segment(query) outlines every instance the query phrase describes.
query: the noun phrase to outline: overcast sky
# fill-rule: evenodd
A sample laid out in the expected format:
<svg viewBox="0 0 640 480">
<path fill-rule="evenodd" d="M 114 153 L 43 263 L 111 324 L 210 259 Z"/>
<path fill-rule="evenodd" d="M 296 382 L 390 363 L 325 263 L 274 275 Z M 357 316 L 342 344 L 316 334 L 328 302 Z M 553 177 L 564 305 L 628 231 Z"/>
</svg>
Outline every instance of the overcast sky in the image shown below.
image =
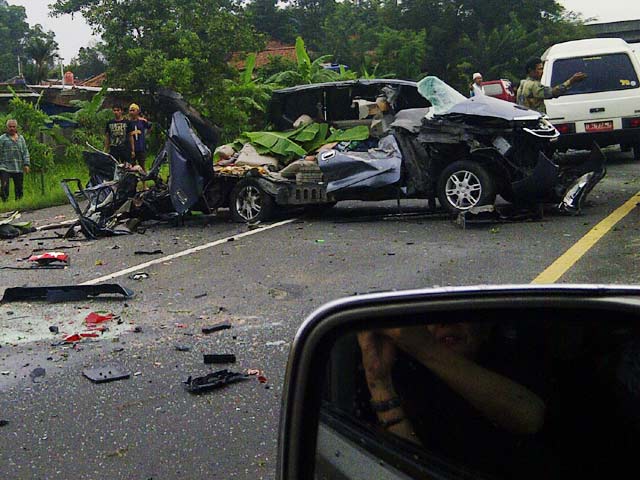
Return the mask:
<svg viewBox="0 0 640 480">
<path fill-rule="evenodd" d="M 97 39 L 91 33 L 90 29 L 79 15 L 72 19 L 69 15 L 58 18 L 52 18 L 48 16 L 48 5 L 55 0 L 8 0 L 9 4 L 25 6 L 30 25 L 41 23 L 46 29 L 55 31 L 57 41 L 60 46 L 61 54 L 66 62 L 76 55 L 80 47 L 86 46 Z M 603 22 L 636 19 L 640 19 L 640 0 L 558 0 L 565 8 L 582 13 L 585 18 L 597 17 L 598 21 Z"/>
</svg>

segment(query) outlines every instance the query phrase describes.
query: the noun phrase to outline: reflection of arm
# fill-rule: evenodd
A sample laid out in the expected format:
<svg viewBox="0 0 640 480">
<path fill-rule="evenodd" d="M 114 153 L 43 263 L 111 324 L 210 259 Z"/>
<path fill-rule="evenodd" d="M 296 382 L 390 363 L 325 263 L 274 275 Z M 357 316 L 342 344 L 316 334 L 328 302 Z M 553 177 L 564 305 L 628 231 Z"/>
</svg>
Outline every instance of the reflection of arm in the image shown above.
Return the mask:
<svg viewBox="0 0 640 480">
<path fill-rule="evenodd" d="M 544 422 L 545 404 L 535 393 L 508 378 L 486 369 L 446 347 L 435 342 L 427 330 L 423 326 L 414 328 L 388 330 L 384 332 L 392 338 L 396 344 L 437 375 L 452 389 L 464 398 L 484 415 L 487 419 L 508 431 L 518 434 L 533 434 L 540 430 Z"/>
<path fill-rule="evenodd" d="M 396 356 L 396 348 L 390 340 L 382 335 L 371 332 L 358 333 L 358 340 L 361 350 L 364 369 L 368 387 L 371 395 L 372 403 L 384 403 L 398 398 L 391 376 L 391 372 Z M 386 427 L 387 431 L 414 443 L 420 443 L 415 435 L 414 430 L 402 407 L 397 407 L 376 412 L 378 420 L 383 427 L 388 421 L 394 424 Z"/>
</svg>

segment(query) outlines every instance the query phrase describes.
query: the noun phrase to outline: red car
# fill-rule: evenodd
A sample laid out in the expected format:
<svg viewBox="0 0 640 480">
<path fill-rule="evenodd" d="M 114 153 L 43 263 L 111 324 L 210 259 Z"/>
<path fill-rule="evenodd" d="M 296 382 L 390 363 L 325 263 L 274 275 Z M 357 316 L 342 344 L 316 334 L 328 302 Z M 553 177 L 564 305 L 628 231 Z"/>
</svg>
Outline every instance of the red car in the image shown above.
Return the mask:
<svg viewBox="0 0 640 480">
<path fill-rule="evenodd" d="M 512 85 L 510 81 L 505 79 L 495 80 L 483 82 L 482 85 L 484 87 L 485 95 L 500 99 L 506 101 L 514 103 L 516 102 L 516 96 L 513 90 Z"/>
</svg>

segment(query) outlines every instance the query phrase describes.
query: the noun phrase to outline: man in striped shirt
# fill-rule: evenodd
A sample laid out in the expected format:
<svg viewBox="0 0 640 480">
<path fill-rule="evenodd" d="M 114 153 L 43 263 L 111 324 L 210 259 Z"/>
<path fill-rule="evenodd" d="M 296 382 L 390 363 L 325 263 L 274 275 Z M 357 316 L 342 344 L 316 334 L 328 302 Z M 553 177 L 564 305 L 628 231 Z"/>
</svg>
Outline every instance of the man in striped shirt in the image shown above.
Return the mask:
<svg viewBox="0 0 640 480">
<path fill-rule="evenodd" d="M 29 173 L 30 169 L 30 157 L 24 137 L 18 133 L 18 125 L 16 120 L 11 119 L 6 122 L 7 132 L 0 137 L 0 197 L 3 202 L 8 200 L 10 179 L 13 179 L 15 197 L 16 201 L 21 199 L 23 195 L 23 185 L 24 173 Z"/>
</svg>

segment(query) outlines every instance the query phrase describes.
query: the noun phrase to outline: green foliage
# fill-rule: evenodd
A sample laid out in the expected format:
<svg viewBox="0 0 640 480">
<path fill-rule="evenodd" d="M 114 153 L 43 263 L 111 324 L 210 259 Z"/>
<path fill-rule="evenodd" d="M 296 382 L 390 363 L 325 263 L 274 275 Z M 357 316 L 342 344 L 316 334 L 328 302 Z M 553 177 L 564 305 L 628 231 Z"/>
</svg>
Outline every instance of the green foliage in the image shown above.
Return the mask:
<svg viewBox="0 0 640 480">
<path fill-rule="evenodd" d="M 426 40 L 426 33 L 424 29 L 416 32 L 407 30 L 405 31 L 398 31 L 385 27 L 378 35 L 378 45 L 376 49 L 376 56 L 377 64 L 382 71 L 395 72 L 398 78 L 409 79 L 416 79 L 422 72 L 422 67 L 427 56 L 427 52 L 425 48 Z"/>
<path fill-rule="evenodd" d="M 87 79 L 105 72 L 107 68 L 107 64 L 103 51 L 105 45 L 101 43 L 94 46 L 86 47 L 81 47 L 77 56 L 72 59 L 69 65 L 64 68 L 70 70 L 74 73 L 75 77 L 79 79 Z"/>
<path fill-rule="evenodd" d="M 0 44 L 3 48 L 0 48 L 0 82 L 8 79 L 18 74 L 18 56 L 24 54 L 23 50 L 23 46 L 29 30 L 29 27 L 26 21 L 26 15 L 25 8 L 21 6 L 8 5 L 5 3 L 0 4 Z"/>
<path fill-rule="evenodd" d="M 330 55 L 324 55 L 319 57 L 312 61 L 306 49 L 304 41 L 301 37 L 297 37 L 295 47 L 297 62 L 296 69 L 281 72 L 272 76 L 266 80 L 266 84 L 272 84 L 279 87 L 285 87 L 303 84 L 308 84 L 334 81 L 339 79 L 339 74 L 333 71 L 324 68 L 323 65 L 332 59 Z"/>
<path fill-rule="evenodd" d="M 32 169 L 37 172 L 44 172 L 50 169 L 54 163 L 54 150 L 52 144 L 55 144 L 54 136 L 60 140 L 61 136 L 58 127 L 54 127 L 50 118 L 35 105 L 16 96 L 14 96 L 9 103 L 9 110 L 0 121 L 4 126 L 8 119 L 16 119 L 19 125 L 20 132 L 24 137 L 30 154 Z"/>
<path fill-rule="evenodd" d="M 27 66 L 25 73 L 28 82 L 34 84 L 38 84 L 49 76 L 49 72 L 54 66 L 55 62 L 58 57 L 58 45 L 55 39 L 55 35 L 52 31 L 45 32 L 40 24 L 36 24 L 29 32 L 26 40 L 25 49 L 25 53 L 30 62 Z"/>
</svg>

